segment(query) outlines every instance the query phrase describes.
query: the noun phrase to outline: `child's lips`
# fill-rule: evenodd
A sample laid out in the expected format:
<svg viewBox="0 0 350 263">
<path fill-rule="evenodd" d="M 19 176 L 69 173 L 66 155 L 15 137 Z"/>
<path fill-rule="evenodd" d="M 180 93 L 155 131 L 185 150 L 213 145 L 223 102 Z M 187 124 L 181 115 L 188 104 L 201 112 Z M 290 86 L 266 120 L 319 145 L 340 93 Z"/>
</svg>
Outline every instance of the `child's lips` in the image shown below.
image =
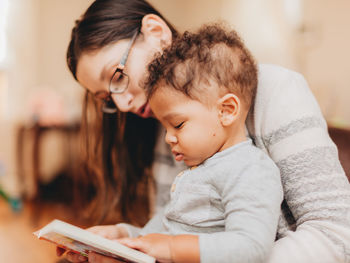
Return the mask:
<svg viewBox="0 0 350 263">
<path fill-rule="evenodd" d="M 184 157 L 184 155 L 175 151 L 172 151 L 172 152 L 174 156 L 176 161 L 182 161 Z"/>
</svg>

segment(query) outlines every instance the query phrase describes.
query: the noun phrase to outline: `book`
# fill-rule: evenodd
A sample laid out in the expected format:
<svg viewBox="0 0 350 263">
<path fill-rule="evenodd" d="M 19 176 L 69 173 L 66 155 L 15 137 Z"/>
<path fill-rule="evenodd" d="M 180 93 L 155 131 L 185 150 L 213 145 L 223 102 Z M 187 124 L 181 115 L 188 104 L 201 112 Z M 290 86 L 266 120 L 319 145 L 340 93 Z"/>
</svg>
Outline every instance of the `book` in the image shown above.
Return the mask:
<svg viewBox="0 0 350 263">
<path fill-rule="evenodd" d="M 88 253 L 92 251 L 100 254 L 118 259 L 119 261 L 133 263 L 155 263 L 155 258 L 136 250 L 123 245 L 114 240 L 110 240 L 68 223 L 56 219 L 51 222 L 39 230 L 33 233 L 35 235 L 39 238 L 53 243 L 62 248 L 69 250 L 87 257 Z"/>
</svg>

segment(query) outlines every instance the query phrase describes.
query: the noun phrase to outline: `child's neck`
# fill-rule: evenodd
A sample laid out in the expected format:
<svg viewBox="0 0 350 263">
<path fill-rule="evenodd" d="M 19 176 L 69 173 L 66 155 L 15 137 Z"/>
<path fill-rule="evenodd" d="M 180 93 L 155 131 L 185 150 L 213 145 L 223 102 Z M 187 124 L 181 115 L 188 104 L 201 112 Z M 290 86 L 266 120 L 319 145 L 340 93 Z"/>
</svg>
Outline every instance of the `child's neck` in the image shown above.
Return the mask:
<svg viewBox="0 0 350 263">
<path fill-rule="evenodd" d="M 245 125 L 245 122 L 240 122 L 242 123 L 237 123 L 228 128 L 227 133 L 227 138 L 225 142 L 219 151 L 222 151 L 230 147 L 245 141 L 247 140 Z"/>
</svg>

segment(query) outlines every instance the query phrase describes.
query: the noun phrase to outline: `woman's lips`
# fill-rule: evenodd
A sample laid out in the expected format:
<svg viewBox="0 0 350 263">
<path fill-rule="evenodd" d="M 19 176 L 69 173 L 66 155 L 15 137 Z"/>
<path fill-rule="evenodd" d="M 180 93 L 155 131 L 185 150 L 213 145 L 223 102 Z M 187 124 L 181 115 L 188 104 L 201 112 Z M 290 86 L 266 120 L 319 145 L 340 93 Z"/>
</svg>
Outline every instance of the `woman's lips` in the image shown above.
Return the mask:
<svg viewBox="0 0 350 263">
<path fill-rule="evenodd" d="M 137 113 L 137 115 L 138 115 L 143 118 L 148 118 L 152 116 L 152 112 L 150 107 L 148 103 L 146 103 L 141 107 L 140 107 Z"/>
</svg>

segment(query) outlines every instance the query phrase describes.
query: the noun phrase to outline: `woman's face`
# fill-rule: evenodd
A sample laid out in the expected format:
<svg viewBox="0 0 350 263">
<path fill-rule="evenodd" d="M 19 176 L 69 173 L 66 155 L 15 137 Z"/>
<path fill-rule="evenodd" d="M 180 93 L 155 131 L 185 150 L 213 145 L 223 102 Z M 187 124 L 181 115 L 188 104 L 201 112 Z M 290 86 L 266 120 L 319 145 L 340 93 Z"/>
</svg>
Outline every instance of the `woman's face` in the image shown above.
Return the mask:
<svg viewBox="0 0 350 263">
<path fill-rule="evenodd" d="M 145 79 L 147 69 L 147 65 L 152 59 L 155 53 L 161 51 L 161 41 L 146 38 L 140 33 L 131 49 L 123 72 L 129 76 L 129 82 L 127 90 L 121 94 L 112 94 L 111 96 L 118 109 L 123 112 L 131 112 L 145 118 L 153 116 L 147 101 L 145 93 L 143 89 L 143 83 Z M 109 91 L 109 84 L 113 74 L 128 46 L 130 39 L 124 39 L 96 51 L 83 53 L 79 59 L 77 66 L 77 79 L 81 85 L 94 94 Z"/>
</svg>

